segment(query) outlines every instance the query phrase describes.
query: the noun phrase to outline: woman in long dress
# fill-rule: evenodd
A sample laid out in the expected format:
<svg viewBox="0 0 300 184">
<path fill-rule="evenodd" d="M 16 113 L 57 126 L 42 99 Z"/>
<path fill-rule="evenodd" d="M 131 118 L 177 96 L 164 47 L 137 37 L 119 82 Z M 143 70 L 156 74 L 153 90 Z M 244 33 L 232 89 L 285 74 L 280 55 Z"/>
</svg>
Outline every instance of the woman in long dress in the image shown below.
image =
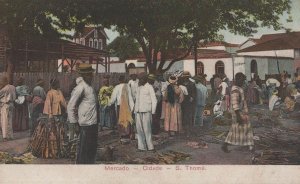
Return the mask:
<svg viewBox="0 0 300 184">
<path fill-rule="evenodd" d="M 232 123 L 231 127 L 223 145 L 222 146 L 222 150 L 225 152 L 229 152 L 228 147 L 228 145 L 233 145 L 248 146 L 251 151 L 253 150 L 254 143 L 253 138 L 253 132 L 251 124 L 249 119 L 248 112 L 247 102 L 245 98 L 244 91 L 242 87 L 245 79 L 245 75 L 242 73 L 237 73 L 235 76 L 236 81 L 231 90 L 231 105 Z"/>
<path fill-rule="evenodd" d="M 33 90 L 32 110 L 32 122 L 33 126 L 32 127 L 31 134 L 33 133 L 38 123 L 37 121 L 40 115 L 41 114 L 43 113 L 45 98 L 46 100 L 46 95 L 45 91 L 43 87 L 44 86 L 44 82 L 43 79 L 38 79 L 36 85 Z"/>
<path fill-rule="evenodd" d="M 59 81 L 56 79 L 51 79 L 50 82 L 51 89 L 48 91 L 45 102 L 44 107 L 43 113 L 48 115 L 49 119 L 46 128 L 47 135 L 46 133 L 47 138 L 45 146 L 42 151 L 42 157 L 45 158 L 56 158 L 61 156 L 62 152 L 62 143 L 63 145 L 65 135 L 64 128 L 65 121 L 63 116 L 66 112 L 67 106 L 66 101 L 63 95 L 63 94 L 59 88 Z"/>
<path fill-rule="evenodd" d="M 28 130 L 29 128 L 29 111 L 28 106 L 31 101 L 31 96 L 30 91 L 28 86 L 24 84 L 24 78 L 20 77 L 17 81 L 16 90 L 17 99 L 15 105 L 15 114 L 13 120 L 13 130 L 16 131 L 21 131 Z"/>
<path fill-rule="evenodd" d="M 114 117 L 113 113 L 114 109 L 114 106 L 108 106 L 113 90 L 113 86 L 110 86 L 109 83 L 109 79 L 107 78 L 105 78 L 103 82 L 103 85 L 100 89 L 98 95 L 99 104 L 100 108 L 99 107 L 100 121 L 100 130 L 104 129 L 102 128 L 104 127 L 113 128 L 115 123 L 113 117 Z"/>
<path fill-rule="evenodd" d="M 165 112 L 164 127 L 165 131 L 169 132 L 169 135 L 173 135 L 176 133 L 181 133 L 182 131 L 182 113 L 181 104 L 184 100 L 184 96 L 183 92 L 177 84 L 178 78 L 174 76 L 170 76 L 168 80 L 169 84 L 166 91 L 165 92 L 164 96 L 165 106 Z"/>
<path fill-rule="evenodd" d="M 1 76 L 0 79 L 0 125 L 2 132 L 2 137 L 4 141 L 10 140 L 13 139 L 13 121 L 12 123 L 14 112 L 14 102 L 16 98 L 15 87 L 9 84 L 8 82 L 8 78 L 5 76 Z"/>
<path fill-rule="evenodd" d="M 59 81 L 56 79 L 51 79 L 50 82 L 51 89 L 48 91 L 45 102 L 44 107 L 43 113 L 48 115 L 51 118 L 53 118 L 58 121 L 63 121 L 63 114 L 65 113 L 67 106 L 66 101 L 61 90 L 59 88 Z"/>
</svg>

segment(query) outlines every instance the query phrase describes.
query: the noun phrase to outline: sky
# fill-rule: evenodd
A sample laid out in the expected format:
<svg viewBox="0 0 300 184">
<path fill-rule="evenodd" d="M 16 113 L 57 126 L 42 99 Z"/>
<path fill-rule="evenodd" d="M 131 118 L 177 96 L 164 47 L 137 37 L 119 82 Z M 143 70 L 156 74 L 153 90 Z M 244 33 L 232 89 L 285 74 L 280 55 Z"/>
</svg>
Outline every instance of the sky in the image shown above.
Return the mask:
<svg viewBox="0 0 300 184">
<path fill-rule="evenodd" d="M 293 21 L 294 22 L 288 23 L 286 21 L 287 17 L 288 19 L 288 14 L 285 14 L 281 16 L 280 23 L 282 23 L 284 27 L 289 28 L 293 31 L 300 31 L 300 0 L 291 0 L 292 4 L 291 5 L 291 14 Z M 228 31 L 224 30 L 219 33 L 224 35 L 224 40 L 229 43 L 241 44 L 249 38 L 242 36 L 238 35 L 234 35 Z M 253 38 L 259 38 L 264 34 L 282 33 L 286 31 L 285 30 L 281 30 L 275 31 L 274 29 L 270 28 L 259 28 L 257 33 L 253 34 Z M 112 42 L 119 34 L 117 32 L 107 29 L 105 30 L 109 38 L 108 43 Z"/>
</svg>

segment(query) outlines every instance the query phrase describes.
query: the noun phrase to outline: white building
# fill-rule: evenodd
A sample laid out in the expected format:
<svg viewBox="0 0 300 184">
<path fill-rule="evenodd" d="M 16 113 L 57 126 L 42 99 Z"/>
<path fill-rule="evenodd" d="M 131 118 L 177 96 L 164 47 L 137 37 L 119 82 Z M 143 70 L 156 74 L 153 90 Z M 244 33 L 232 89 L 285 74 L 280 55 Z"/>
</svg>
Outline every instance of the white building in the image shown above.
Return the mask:
<svg viewBox="0 0 300 184">
<path fill-rule="evenodd" d="M 191 54 L 184 59 L 175 63 L 167 72 L 173 72 L 179 70 L 189 71 L 192 75 L 207 74 L 207 81 L 215 74 L 226 74 L 231 81 L 237 72 L 241 72 L 245 74 L 248 80 L 250 80 L 253 73 L 257 73 L 263 80 L 267 74 L 277 74 L 280 72 L 286 71 L 291 74 L 297 71 L 300 72 L 300 32 L 298 33 L 264 35 L 259 39 L 250 38 L 245 42 L 240 45 L 223 42 L 215 42 L 204 45 L 198 49 L 197 63 L 195 64 L 194 54 Z M 123 72 L 135 73 L 146 72 L 145 62 L 145 58 L 141 52 L 138 56 L 128 59 L 124 62 L 120 62 L 117 58 L 111 58 L 110 65 L 110 72 L 124 73 Z M 105 68 L 98 64 L 98 72 L 105 72 Z M 170 61 L 167 61 L 164 67 L 166 67 Z"/>
<path fill-rule="evenodd" d="M 289 32 L 291 33 L 286 33 L 272 34 L 264 35 L 259 39 L 254 39 L 255 41 L 254 43 L 252 38 L 243 43 L 240 47 L 241 48 L 238 52 L 238 56 L 255 56 L 266 57 L 264 56 L 274 57 L 276 60 L 275 62 L 268 63 L 269 73 L 273 74 L 276 73 L 286 71 L 291 74 L 295 72 L 300 73 L 300 32 Z M 281 59 L 287 59 L 290 61 L 281 63 Z M 264 68 L 257 67 L 261 70 L 264 70 Z M 277 59 L 280 63 L 277 65 Z"/>
</svg>

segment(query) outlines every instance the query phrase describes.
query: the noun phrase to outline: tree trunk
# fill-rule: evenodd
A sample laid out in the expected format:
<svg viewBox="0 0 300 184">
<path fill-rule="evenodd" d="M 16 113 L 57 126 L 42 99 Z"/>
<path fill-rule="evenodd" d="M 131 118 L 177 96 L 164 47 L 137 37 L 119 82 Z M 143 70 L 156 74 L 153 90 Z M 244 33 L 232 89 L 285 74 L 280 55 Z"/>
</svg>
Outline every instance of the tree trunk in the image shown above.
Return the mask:
<svg viewBox="0 0 300 184">
<path fill-rule="evenodd" d="M 146 63 L 147 63 L 147 67 L 149 71 L 149 73 L 153 73 L 151 74 L 156 73 L 156 65 L 155 67 L 151 60 L 147 60 Z"/>
</svg>

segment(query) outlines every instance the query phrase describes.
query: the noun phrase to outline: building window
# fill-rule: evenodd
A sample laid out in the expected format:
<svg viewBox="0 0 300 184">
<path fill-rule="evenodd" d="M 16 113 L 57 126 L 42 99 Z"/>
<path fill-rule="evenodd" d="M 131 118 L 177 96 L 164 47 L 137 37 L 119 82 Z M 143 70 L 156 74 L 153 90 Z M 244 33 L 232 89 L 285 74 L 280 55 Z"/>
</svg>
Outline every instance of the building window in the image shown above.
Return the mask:
<svg viewBox="0 0 300 184">
<path fill-rule="evenodd" d="M 223 62 L 221 61 L 217 61 L 217 63 L 215 65 L 215 73 L 218 74 L 224 74 L 225 72 L 225 67 Z"/>
<path fill-rule="evenodd" d="M 103 43 L 101 39 L 99 39 L 99 41 L 98 46 L 101 51 L 103 48 Z"/>
<path fill-rule="evenodd" d="M 127 70 L 129 74 L 135 73 L 136 69 L 134 64 L 132 63 L 131 63 L 127 66 Z"/>
<path fill-rule="evenodd" d="M 94 31 L 94 38 L 97 38 L 98 37 L 98 33 L 96 29 Z"/>
<path fill-rule="evenodd" d="M 76 43 L 79 43 L 79 38 L 76 38 Z"/>
<path fill-rule="evenodd" d="M 258 72 L 257 64 L 256 60 L 252 60 L 250 65 L 252 66 L 250 66 L 251 74 L 257 74 Z"/>
<path fill-rule="evenodd" d="M 83 45 L 84 45 L 84 39 L 82 37 L 80 40 L 80 44 Z"/>
<path fill-rule="evenodd" d="M 91 37 L 89 40 L 89 47 L 93 47 L 93 39 Z"/>
<path fill-rule="evenodd" d="M 204 64 L 202 62 L 198 61 L 196 67 L 196 75 L 199 75 L 204 74 Z"/>
<path fill-rule="evenodd" d="M 95 39 L 94 42 L 94 48 L 98 49 L 98 40 Z"/>
<path fill-rule="evenodd" d="M 300 49 L 294 49 L 294 52 L 295 56 L 293 57 L 297 58 L 300 58 Z"/>
</svg>

